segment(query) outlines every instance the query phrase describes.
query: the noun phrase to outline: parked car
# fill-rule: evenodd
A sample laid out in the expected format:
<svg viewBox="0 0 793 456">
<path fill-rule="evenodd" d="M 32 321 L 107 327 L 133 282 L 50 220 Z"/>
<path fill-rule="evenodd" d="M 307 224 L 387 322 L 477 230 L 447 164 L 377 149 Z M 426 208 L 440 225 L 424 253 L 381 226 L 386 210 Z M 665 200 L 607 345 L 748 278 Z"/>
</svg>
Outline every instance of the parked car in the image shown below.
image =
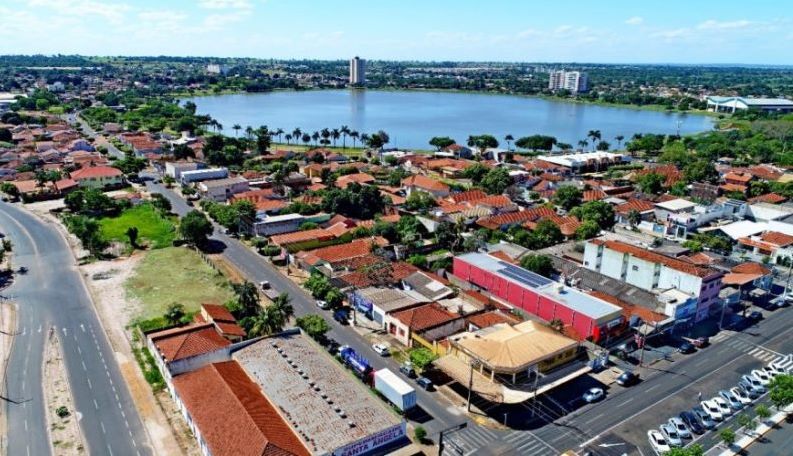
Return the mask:
<svg viewBox="0 0 793 456">
<path fill-rule="evenodd" d="M 746 388 L 752 391 L 758 395 L 765 393 L 766 389 L 759 380 L 749 375 L 742 375 L 739 384 L 741 384 Z"/>
<path fill-rule="evenodd" d="M 793 356 L 790 355 L 783 357 L 776 360 L 769 364 L 783 373 L 790 373 L 793 369 Z"/>
<path fill-rule="evenodd" d="M 685 439 L 692 438 L 692 434 L 688 427 L 681 418 L 677 417 L 673 417 L 668 420 L 668 424 L 676 430 L 680 437 Z"/>
<path fill-rule="evenodd" d="M 390 352 L 388 346 L 387 346 L 383 344 L 372 344 L 372 349 L 381 356 L 385 357 L 390 356 Z"/>
<path fill-rule="evenodd" d="M 329 305 L 327 301 L 321 300 L 317 300 L 316 303 L 317 307 L 318 307 L 321 309 L 325 310 L 329 308 Z"/>
<path fill-rule="evenodd" d="M 596 402 L 604 398 L 605 394 L 604 390 L 601 388 L 594 387 L 596 388 L 591 388 L 584 393 L 583 398 L 585 402 L 590 403 Z"/>
<path fill-rule="evenodd" d="M 752 404 L 752 399 L 749 394 L 739 387 L 733 387 L 728 391 L 733 395 L 744 405 Z"/>
<path fill-rule="evenodd" d="M 343 325 L 345 325 L 349 324 L 349 312 L 345 309 L 340 309 L 333 313 L 334 314 L 333 318 L 339 323 Z"/>
<path fill-rule="evenodd" d="M 327 342 L 326 348 L 331 355 L 334 355 L 338 353 L 340 348 L 340 344 L 336 341 L 331 339 Z"/>
<path fill-rule="evenodd" d="M 674 427 L 668 424 L 664 424 L 659 427 L 661 433 L 668 442 L 670 446 L 677 447 L 683 446 L 683 442 L 681 437 Z"/>
<path fill-rule="evenodd" d="M 659 431 L 653 430 L 647 431 L 648 440 L 652 448 L 659 454 L 671 451 L 669 444 L 664 437 Z"/>
<path fill-rule="evenodd" d="M 719 390 L 718 395 L 724 400 L 725 400 L 730 408 L 736 411 L 740 410 L 744 407 L 744 403 L 737 397 L 734 394 L 727 390 Z"/>
<path fill-rule="evenodd" d="M 719 396 L 714 396 L 711 400 L 718 408 L 721 413 L 725 418 L 733 414 L 733 410 L 730 406 L 726 400 Z"/>
<path fill-rule="evenodd" d="M 626 387 L 636 384 L 639 380 L 639 375 L 631 371 L 624 371 L 621 375 L 617 377 L 616 382 L 618 384 L 621 386 Z"/>
<path fill-rule="evenodd" d="M 416 381 L 417 385 L 423 389 L 427 391 L 431 391 L 434 389 L 434 385 L 432 381 L 429 379 L 425 377 L 419 377 Z"/>
<path fill-rule="evenodd" d="M 706 430 L 704 426 L 700 422 L 700 421 L 694 413 L 689 411 L 684 411 L 679 414 L 679 418 L 683 421 L 691 432 L 698 434 L 703 434 Z"/>
<path fill-rule="evenodd" d="M 692 412 L 696 417 L 705 429 L 709 430 L 715 428 L 717 422 L 700 406 L 692 408 Z"/>
<path fill-rule="evenodd" d="M 721 412 L 720 408 L 714 402 L 709 400 L 704 400 L 706 401 L 701 401 L 700 405 L 703 411 L 708 414 L 711 419 L 715 421 L 723 421 L 724 416 Z"/>
<path fill-rule="evenodd" d="M 692 344 L 688 342 L 682 342 L 678 348 L 679 353 L 688 354 L 693 353 L 696 351 L 696 347 Z"/>
<path fill-rule="evenodd" d="M 763 315 L 761 312 L 757 311 L 753 311 L 749 314 L 748 318 L 755 321 L 759 321 L 759 320 L 763 319 Z"/>
<path fill-rule="evenodd" d="M 411 362 L 406 362 L 401 365 L 399 369 L 401 373 L 402 373 L 409 378 L 414 378 L 416 377 L 416 373 L 412 366 Z"/>
<path fill-rule="evenodd" d="M 752 370 L 750 375 L 760 381 L 760 382 L 764 387 L 768 385 L 771 381 L 771 377 L 764 371 L 763 370 L 755 369 L 756 370 Z"/>
</svg>

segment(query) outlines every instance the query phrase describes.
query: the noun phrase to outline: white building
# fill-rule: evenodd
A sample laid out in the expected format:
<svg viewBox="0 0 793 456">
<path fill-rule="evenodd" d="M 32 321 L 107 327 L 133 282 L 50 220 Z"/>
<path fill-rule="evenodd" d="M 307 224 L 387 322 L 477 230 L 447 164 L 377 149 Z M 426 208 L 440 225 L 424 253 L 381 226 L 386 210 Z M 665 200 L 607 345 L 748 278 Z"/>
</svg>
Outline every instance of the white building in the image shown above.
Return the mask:
<svg viewBox="0 0 793 456">
<path fill-rule="evenodd" d="M 209 74 L 224 75 L 228 73 L 229 69 L 228 65 L 213 63 L 206 66 L 206 72 Z"/>
<path fill-rule="evenodd" d="M 630 156 L 622 154 L 602 151 L 588 152 L 559 155 L 543 155 L 537 156 L 537 159 L 563 167 L 567 168 L 574 173 L 607 169 L 609 166 L 629 163 L 631 160 Z"/>
<path fill-rule="evenodd" d="M 712 96 L 706 98 L 707 104 L 707 110 L 714 112 L 724 112 L 733 113 L 737 110 L 746 110 L 751 109 L 765 111 L 772 111 L 793 112 L 793 101 L 782 98 L 757 98 Z"/>
<path fill-rule="evenodd" d="M 549 89 L 554 91 L 563 89 L 568 90 L 573 93 L 580 93 L 588 91 L 588 77 L 587 73 L 578 71 L 571 71 L 560 70 L 550 72 L 549 85 Z"/>
<path fill-rule="evenodd" d="M 720 308 L 719 293 L 722 287 L 722 272 L 695 265 L 679 259 L 663 255 L 659 253 L 622 242 L 599 239 L 594 239 L 586 243 L 584 255 L 584 264 L 586 268 L 646 290 L 661 294 L 670 289 L 674 289 L 690 297 L 691 308 L 687 309 L 675 309 L 676 318 L 681 319 L 696 315 L 696 322 L 704 319 Z M 674 301 L 680 303 L 680 299 Z"/>
<path fill-rule="evenodd" d="M 350 60 L 349 71 L 349 83 L 352 85 L 357 85 L 365 83 L 365 60 L 356 56 Z"/>
<path fill-rule="evenodd" d="M 198 184 L 198 190 L 202 197 L 208 199 L 218 202 L 225 202 L 232 196 L 249 190 L 249 184 L 248 180 L 242 177 L 231 177 L 229 178 L 203 181 Z"/>
<path fill-rule="evenodd" d="M 228 169 L 224 168 L 209 168 L 207 169 L 198 169 L 190 171 L 181 171 L 180 174 L 181 175 L 180 179 L 182 184 L 188 184 L 201 181 L 215 179 L 222 179 L 228 177 Z"/>
</svg>

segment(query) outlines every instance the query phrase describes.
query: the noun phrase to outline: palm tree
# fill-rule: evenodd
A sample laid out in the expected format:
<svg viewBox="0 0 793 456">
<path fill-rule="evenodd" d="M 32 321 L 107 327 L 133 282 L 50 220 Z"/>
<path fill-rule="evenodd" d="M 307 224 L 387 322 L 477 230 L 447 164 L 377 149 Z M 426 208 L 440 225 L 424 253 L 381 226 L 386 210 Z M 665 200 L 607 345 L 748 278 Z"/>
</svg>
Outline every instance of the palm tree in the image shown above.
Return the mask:
<svg viewBox="0 0 793 456">
<path fill-rule="evenodd" d="M 251 126 L 247 126 L 245 129 L 245 134 L 247 139 L 249 140 L 252 138 L 254 131 L 254 130 Z"/>
<path fill-rule="evenodd" d="M 284 131 L 282 128 L 278 128 L 271 134 L 278 137 L 278 141 L 280 144 L 281 140 L 281 135 L 285 134 L 284 133 Z"/>
<path fill-rule="evenodd" d="M 330 130 L 327 128 L 323 128 L 320 133 L 322 139 L 327 140 L 330 138 L 331 134 Z"/>
<path fill-rule="evenodd" d="M 349 132 L 350 137 L 353 139 L 353 148 L 355 148 L 356 142 L 356 141 L 360 136 L 359 132 L 354 130 Z"/>
<path fill-rule="evenodd" d="M 272 334 L 276 328 L 275 315 L 266 309 L 263 309 L 255 315 L 249 318 L 249 327 L 247 332 L 250 337 L 258 337 Z"/>
<path fill-rule="evenodd" d="M 601 138 L 601 134 L 600 130 L 590 130 L 587 135 L 588 137 L 592 139 L 593 151 L 596 144 Z"/>
<path fill-rule="evenodd" d="M 515 140 L 514 139 L 513 135 L 509 134 L 507 134 L 504 138 L 504 139 L 508 146 L 507 149 L 510 150 L 511 150 L 511 141 Z"/>
<path fill-rule="evenodd" d="M 311 136 L 307 133 L 303 133 L 301 137 L 300 137 L 303 143 L 306 145 L 311 141 Z"/>
<path fill-rule="evenodd" d="M 331 131 L 331 137 L 333 141 L 333 147 L 336 147 L 336 141 L 340 138 L 341 134 L 340 130 L 338 129 L 334 129 L 332 130 Z"/>
<path fill-rule="evenodd" d="M 242 128 L 239 124 L 234 124 L 232 128 L 235 130 L 235 137 L 237 137 L 239 132 Z"/>
<path fill-rule="evenodd" d="M 321 136 L 319 132 L 315 131 L 311 136 L 311 137 L 314 141 L 315 148 L 317 146 L 317 142 Z"/>
<path fill-rule="evenodd" d="M 577 144 L 583 149 L 587 148 L 588 142 L 586 139 L 581 139 L 583 140 L 579 140 Z"/>
<path fill-rule="evenodd" d="M 342 125 L 339 130 L 342 136 L 343 144 L 343 149 L 346 149 L 346 138 L 351 132 L 351 131 L 348 126 L 344 125 Z"/>
<path fill-rule="evenodd" d="M 289 145 L 292 138 L 292 134 L 291 133 L 287 133 L 285 136 L 285 138 L 287 142 Z"/>
<path fill-rule="evenodd" d="M 292 131 L 292 135 L 296 140 L 300 138 L 301 138 L 303 133 L 299 127 L 297 128 L 296 128 Z"/>
<path fill-rule="evenodd" d="M 622 135 L 617 135 L 616 137 L 615 135 L 615 140 L 618 141 L 618 149 L 621 149 L 621 144 L 624 139 L 624 136 Z"/>
</svg>

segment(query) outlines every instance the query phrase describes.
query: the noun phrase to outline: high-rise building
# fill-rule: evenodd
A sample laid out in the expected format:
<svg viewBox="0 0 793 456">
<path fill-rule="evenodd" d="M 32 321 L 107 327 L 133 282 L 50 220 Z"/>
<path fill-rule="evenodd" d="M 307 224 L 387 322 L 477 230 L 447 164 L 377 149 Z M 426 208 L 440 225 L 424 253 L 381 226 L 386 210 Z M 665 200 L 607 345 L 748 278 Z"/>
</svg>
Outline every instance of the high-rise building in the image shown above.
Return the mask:
<svg viewBox="0 0 793 456">
<path fill-rule="evenodd" d="M 357 85 L 365 83 L 365 60 L 361 59 L 357 56 L 356 56 L 350 60 L 349 73 L 349 83 L 353 85 Z"/>
<path fill-rule="evenodd" d="M 549 89 L 554 91 L 564 89 L 568 90 L 572 93 L 579 93 L 588 91 L 588 80 L 587 73 L 578 71 L 571 71 L 560 70 L 550 72 L 549 85 Z"/>
</svg>

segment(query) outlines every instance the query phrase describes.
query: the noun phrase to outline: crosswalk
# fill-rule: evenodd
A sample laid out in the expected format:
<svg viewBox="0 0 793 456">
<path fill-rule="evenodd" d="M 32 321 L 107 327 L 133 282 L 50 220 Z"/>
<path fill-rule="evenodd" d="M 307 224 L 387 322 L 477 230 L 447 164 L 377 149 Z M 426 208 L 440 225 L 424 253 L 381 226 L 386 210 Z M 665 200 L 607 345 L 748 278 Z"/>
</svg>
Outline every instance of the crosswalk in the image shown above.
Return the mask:
<svg viewBox="0 0 793 456">
<path fill-rule="evenodd" d="M 529 431 L 513 431 L 505 432 L 492 430 L 478 426 L 471 426 L 444 436 L 444 456 L 474 456 L 488 446 L 492 448 L 496 445 L 502 448 L 497 451 L 498 454 L 511 455 L 529 455 L 546 456 L 559 455 L 556 451 Z"/>
<path fill-rule="evenodd" d="M 740 337 L 721 336 L 727 333 L 721 333 L 710 339 L 717 342 L 723 341 L 723 343 L 737 350 L 766 363 L 773 361 L 781 356 L 779 353 L 745 340 Z"/>
</svg>

